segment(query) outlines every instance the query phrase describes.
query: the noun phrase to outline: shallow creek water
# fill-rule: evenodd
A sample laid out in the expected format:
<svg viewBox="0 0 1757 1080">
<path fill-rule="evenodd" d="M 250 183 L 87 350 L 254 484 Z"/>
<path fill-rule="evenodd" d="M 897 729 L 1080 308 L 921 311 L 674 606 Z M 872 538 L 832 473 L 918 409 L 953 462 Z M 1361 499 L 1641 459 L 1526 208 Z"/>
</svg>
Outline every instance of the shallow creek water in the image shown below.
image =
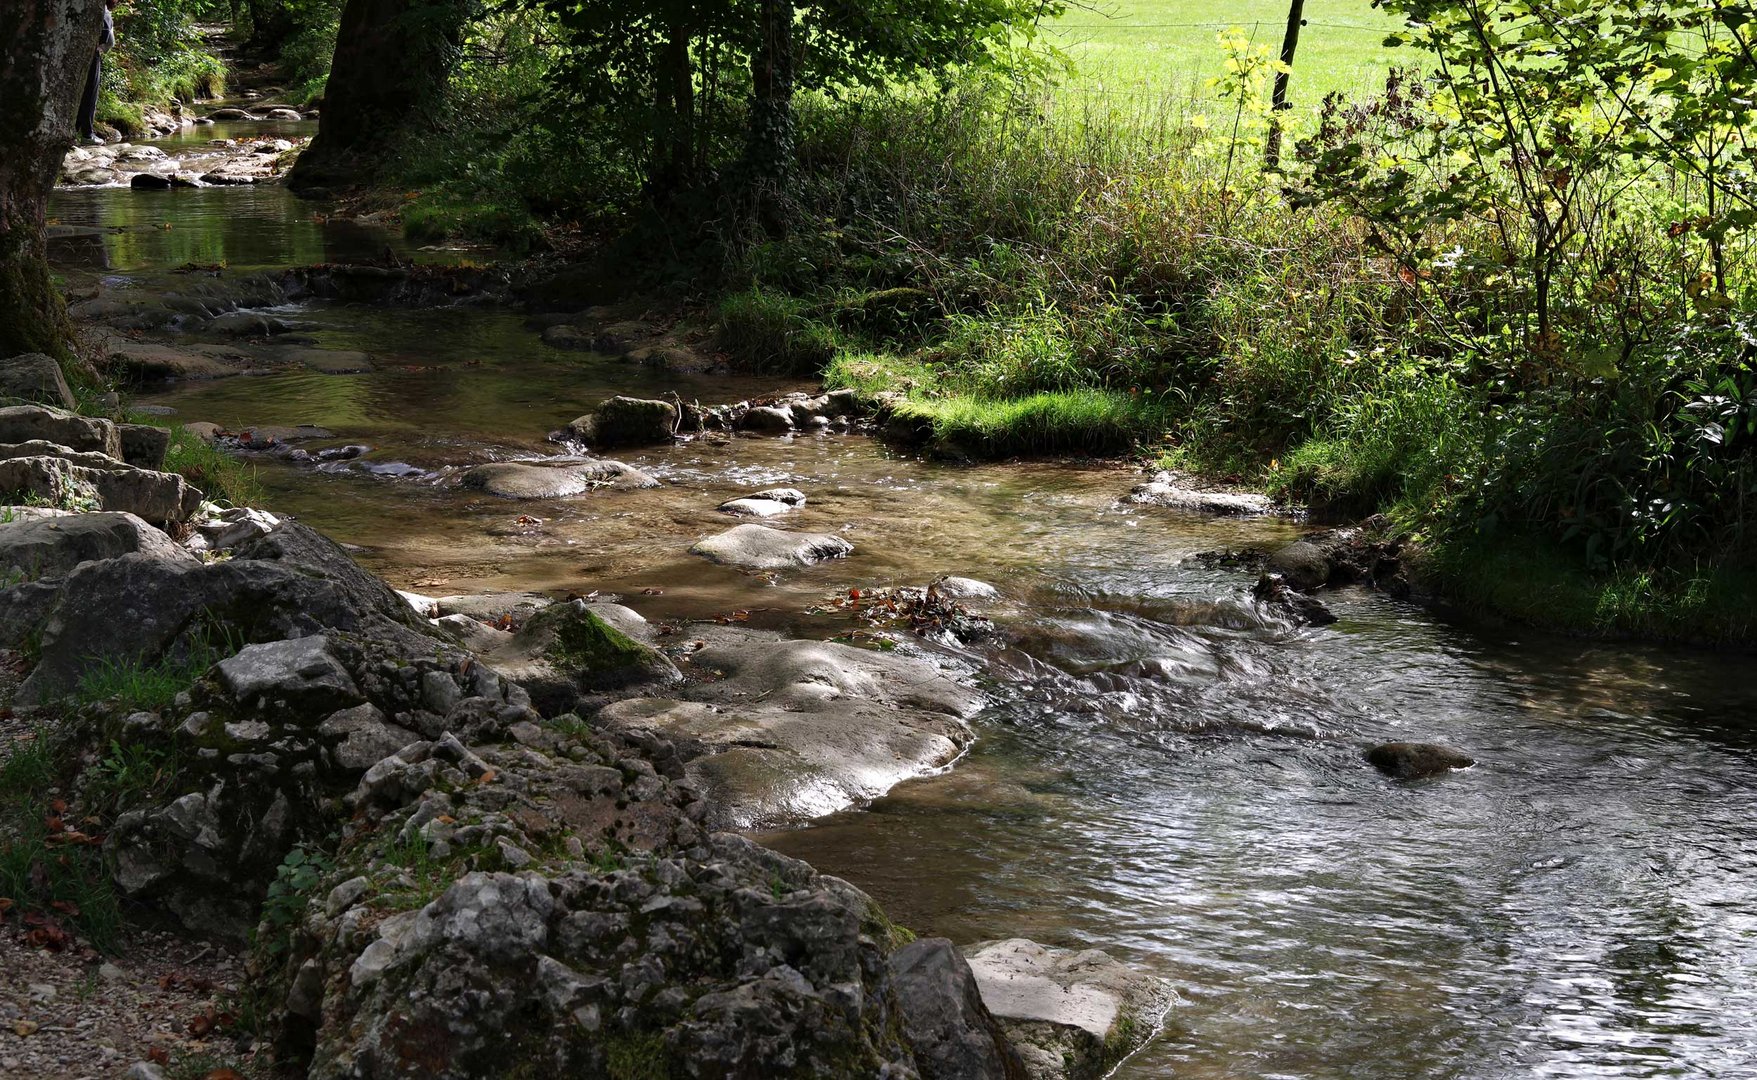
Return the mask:
<svg viewBox="0 0 1757 1080">
<path fill-rule="evenodd" d="M 1121 1069 L 1122 1077 L 1757 1077 L 1757 687 L 1750 658 L 1586 644 L 1449 625 L 1428 611 L 1363 592 L 1335 596 L 1336 626 L 1291 631 L 1251 609 L 1249 575 L 1192 559 L 1200 551 L 1277 545 L 1298 532 L 1285 520 L 1213 521 L 1118 503 L 1134 478 L 1120 467 L 1065 464 L 952 467 L 892 454 L 863 436 L 699 441 L 624 457 L 667 481 L 663 490 L 514 505 L 456 490 L 455 469 L 477 461 L 553 453 L 543 435 L 616 391 L 721 401 L 786 387 L 761 380 L 687 379 L 543 346 L 518 316 L 491 309 L 390 310 L 311 305 L 274 313 L 324 346 L 372 352 L 377 370 L 361 375 L 286 374 L 180 385 L 139 400 L 227 426 L 313 423 L 373 450 L 341 473 L 262 462 L 270 502 L 352 545 L 395 585 L 433 594 L 511 588 L 611 593 L 655 620 L 750 611 L 751 621 L 822 636 L 850 628 L 844 617 L 805 611 L 846 588 L 923 582 L 945 572 L 984 578 L 1003 589 L 1006 645 L 967 657 L 992 694 L 976 748 L 949 773 L 906 784 L 872 806 L 762 839 L 871 891 L 901 924 L 963 942 L 1018 935 L 1057 945 L 1096 946 L 1171 979 L 1184 997 L 1163 1035 Z M 170 221 L 171 230 L 105 232 L 96 268 L 118 289 L 184 261 L 273 266 L 382 251 L 386 237 L 324 225 L 278 188 L 178 192 L 78 191 L 56 197 L 61 220 L 106 225 Z M 844 533 L 855 556 L 770 580 L 709 565 L 685 553 L 690 542 L 733 523 L 712 508 L 736 492 L 780 483 L 804 489 L 811 503 L 787 525 Z M 1478 767 L 1425 784 L 1390 783 L 1359 760 L 1363 747 L 1389 738 L 1443 739 L 1476 755 Z"/>
</svg>

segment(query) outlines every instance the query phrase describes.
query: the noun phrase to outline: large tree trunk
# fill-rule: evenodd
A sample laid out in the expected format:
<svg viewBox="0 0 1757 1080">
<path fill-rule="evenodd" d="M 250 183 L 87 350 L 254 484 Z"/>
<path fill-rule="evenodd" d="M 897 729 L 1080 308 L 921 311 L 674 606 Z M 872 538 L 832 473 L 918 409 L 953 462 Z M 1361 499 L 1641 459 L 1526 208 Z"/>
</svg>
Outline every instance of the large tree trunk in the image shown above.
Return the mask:
<svg viewBox="0 0 1757 1080">
<path fill-rule="evenodd" d="M 761 27 L 758 48 L 752 60 L 753 94 L 746 152 L 746 161 L 761 216 L 772 226 L 780 214 L 787 197 L 795 150 L 795 135 L 793 111 L 794 77 L 793 29 L 795 6 L 792 0 L 760 0 Z"/>
<path fill-rule="evenodd" d="M 47 261 L 44 225 L 46 201 L 74 133 L 74 119 L 101 27 L 101 0 L 7 0 L 0 8 L 0 358 L 33 351 L 69 359 L 71 334 L 62 297 L 55 287 Z"/>
<path fill-rule="evenodd" d="M 347 0 L 340 23 L 337 44 L 325 95 L 318 134 L 296 162 L 287 182 L 296 191 L 358 187 L 372 182 L 387 161 L 397 139 L 424 119 L 423 112 L 437 103 L 456 56 L 469 0 Z"/>
</svg>

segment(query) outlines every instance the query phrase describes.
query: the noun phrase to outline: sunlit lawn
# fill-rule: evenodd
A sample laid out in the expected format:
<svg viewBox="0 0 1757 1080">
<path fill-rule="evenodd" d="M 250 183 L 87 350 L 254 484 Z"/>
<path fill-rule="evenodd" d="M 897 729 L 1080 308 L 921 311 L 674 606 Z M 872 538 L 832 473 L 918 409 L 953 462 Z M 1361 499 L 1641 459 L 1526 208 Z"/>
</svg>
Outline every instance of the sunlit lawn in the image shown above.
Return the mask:
<svg viewBox="0 0 1757 1080">
<path fill-rule="evenodd" d="M 1206 81 L 1220 73 L 1222 60 L 1215 36 L 1233 25 L 1279 52 L 1289 9 L 1285 0 L 1239 0 L 1225 4 L 1192 0 L 1115 0 L 1092 8 L 1072 7 L 1052 27 L 1053 40 L 1073 58 L 1079 70 L 1067 91 L 1121 97 L 1204 99 L 1211 94 Z M 1377 86 L 1392 63 L 1414 63 L 1415 54 L 1383 47 L 1384 37 L 1399 24 L 1365 0 L 1307 0 L 1292 84 L 1292 96 L 1297 106 L 1315 105 L 1328 91 L 1367 91 Z"/>
</svg>

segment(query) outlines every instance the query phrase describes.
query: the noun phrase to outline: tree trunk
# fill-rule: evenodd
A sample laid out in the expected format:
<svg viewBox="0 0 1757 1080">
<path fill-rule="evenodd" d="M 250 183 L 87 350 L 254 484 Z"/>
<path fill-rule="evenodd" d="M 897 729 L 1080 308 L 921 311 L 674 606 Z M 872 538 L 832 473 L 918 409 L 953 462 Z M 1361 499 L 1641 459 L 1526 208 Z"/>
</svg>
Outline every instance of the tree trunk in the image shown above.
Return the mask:
<svg viewBox="0 0 1757 1080">
<path fill-rule="evenodd" d="M 358 187 L 371 183 L 388 160 L 400 136 L 425 121 L 423 112 L 437 103 L 459 48 L 462 25 L 468 10 L 468 0 L 346 0 L 317 134 L 296 162 L 287 182 L 296 191 Z"/>
<path fill-rule="evenodd" d="M 689 187 L 694 179 L 696 156 L 694 74 L 690 51 L 690 31 L 686 26 L 674 24 L 663 47 L 659 64 L 656 103 L 664 118 L 661 145 L 655 148 L 655 164 L 652 170 L 651 186 L 656 197 L 662 200 Z"/>
<path fill-rule="evenodd" d="M 787 199 L 795 149 L 795 133 L 792 106 L 794 83 L 793 25 L 795 8 L 791 0 L 761 0 L 761 31 L 758 49 L 752 59 L 753 95 L 746 153 L 746 162 L 761 215 L 772 224 Z"/>
<path fill-rule="evenodd" d="M 101 0 L 8 0 L 0 14 L 0 358 L 33 351 L 70 359 L 71 328 L 47 261 L 44 219 L 47 198 L 74 133 L 74 119 L 99 36 Z"/>
</svg>

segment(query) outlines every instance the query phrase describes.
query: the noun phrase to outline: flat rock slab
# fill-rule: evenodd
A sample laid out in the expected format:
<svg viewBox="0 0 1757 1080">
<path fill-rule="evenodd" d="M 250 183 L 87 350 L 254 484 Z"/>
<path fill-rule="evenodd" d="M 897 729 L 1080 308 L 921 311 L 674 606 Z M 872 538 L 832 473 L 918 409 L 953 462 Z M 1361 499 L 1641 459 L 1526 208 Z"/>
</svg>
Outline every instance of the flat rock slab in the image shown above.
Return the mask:
<svg viewBox="0 0 1757 1080">
<path fill-rule="evenodd" d="M 1162 472 L 1134 488 L 1129 498 L 1131 502 L 1177 510 L 1221 516 L 1257 515 L 1271 513 L 1274 509 L 1273 501 L 1261 494 L 1198 490 L 1178 484 L 1172 474 Z"/>
<path fill-rule="evenodd" d="M 80 416 L 62 409 L 33 405 L 0 407 L 0 444 L 18 444 L 36 441 L 46 442 L 75 451 L 104 454 L 119 459 L 122 453 L 119 433 L 115 424 L 108 420 Z"/>
<path fill-rule="evenodd" d="M 629 699 L 606 706 L 598 715 L 599 723 L 613 730 L 671 740 L 687 760 L 689 776 L 712 795 L 716 828 L 753 828 L 800 822 L 878 798 L 901 781 L 933 772 L 953 761 L 973 739 L 965 720 L 981 706 L 982 698 L 926 658 L 858 649 L 834 643 L 785 639 L 768 632 L 718 627 L 694 627 L 706 645 L 690 656 L 690 670 L 715 677 L 674 697 Z"/>
<path fill-rule="evenodd" d="M 846 557 L 854 551 L 853 545 L 843 538 L 827 534 L 788 532 L 754 524 L 744 524 L 698 542 L 689 551 L 717 563 L 754 571 L 767 571 L 800 568 L 825 560 Z"/>
<path fill-rule="evenodd" d="M 304 714 L 315 714 L 359 704 L 364 698 L 345 666 L 329 651 L 327 639 L 319 634 L 293 639 L 250 645 L 217 666 L 217 673 L 224 687 L 240 705 L 292 710 Z"/>
<path fill-rule="evenodd" d="M 1098 950 L 1076 951 L 1049 947 L 1021 938 L 972 945 L 963 951 L 976 980 L 984 1004 L 1011 1038 L 1032 1080 L 1063 1080 L 1104 1076 L 1157 1032 L 1175 995 L 1162 979 L 1133 970 Z"/>
<path fill-rule="evenodd" d="M 190 486 L 180 475 L 130 467 L 122 462 L 91 455 L 112 466 L 73 463 L 84 455 L 61 454 L 0 459 L 0 492 L 21 492 L 72 508 L 127 512 L 158 525 L 181 522 L 194 513 L 204 497 L 200 491 Z"/>
<path fill-rule="evenodd" d="M 460 482 L 464 487 L 480 490 L 497 497 L 516 499 L 550 499 L 571 497 L 596 489 L 637 490 L 660 486 L 657 479 L 622 462 L 579 458 L 563 458 L 541 463 L 506 462 L 478 465 L 465 472 Z"/>
</svg>

